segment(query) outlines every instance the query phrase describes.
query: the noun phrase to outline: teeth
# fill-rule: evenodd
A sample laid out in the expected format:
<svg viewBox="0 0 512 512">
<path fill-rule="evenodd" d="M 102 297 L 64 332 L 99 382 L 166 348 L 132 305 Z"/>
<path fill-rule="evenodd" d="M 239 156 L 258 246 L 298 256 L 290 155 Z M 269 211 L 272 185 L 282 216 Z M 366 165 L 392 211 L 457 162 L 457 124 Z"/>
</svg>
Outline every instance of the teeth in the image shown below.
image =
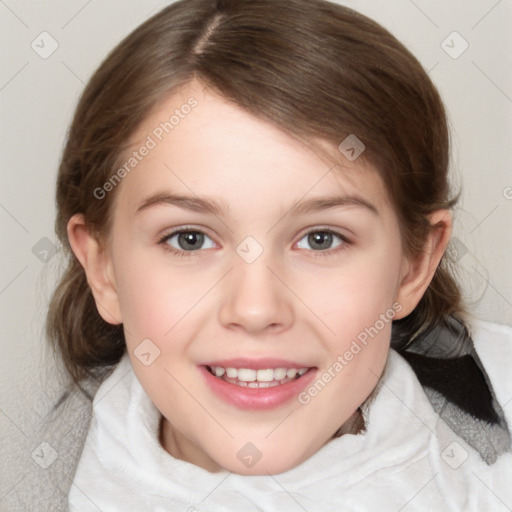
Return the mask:
<svg viewBox="0 0 512 512">
<path fill-rule="evenodd" d="M 238 374 L 238 370 L 234 368 L 226 368 L 226 373 L 227 377 L 232 378 L 237 378 Z"/>
<path fill-rule="evenodd" d="M 220 378 L 226 378 L 238 380 L 241 385 L 251 387 L 270 387 L 279 384 L 275 381 L 281 381 L 285 379 L 293 380 L 295 377 L 299 377 L 305 374 L 309 368 L 275 368 L 261 369 L 257 370 L 244 368 L 235 368 L 231 367 L 225 368 L 219 366 L 215 366 L 210 368 L 212 374 Z"/>
<path fill-rule="evenodd" d="M 214 370 L 215 374 L 217 377 L 221 377 L 226 371 L 224 368 L 220 367 L 215 367 Z"/>
<path fill-rule="evenodd" d="M 256 379 L 260 382 L 270 382 L 274 380 L 274 371 L 271 369 L 261 369 L 257 371 L 257 374 Z"/>
<path fill-rule="evenodd" d="M 252 382 L 256 380 L 257 373 L 256 370 L 250 369 L 239 369 L 238 372 L 238 380 L 245 382 Z"/>
<path fill-rule="evenodd" d="M 280 380 L 284 379 L 287 375 L 287 370 L 284 368 L 276 368 L 274 371 L 274 376 L 275 380 Z"/>
</svg>

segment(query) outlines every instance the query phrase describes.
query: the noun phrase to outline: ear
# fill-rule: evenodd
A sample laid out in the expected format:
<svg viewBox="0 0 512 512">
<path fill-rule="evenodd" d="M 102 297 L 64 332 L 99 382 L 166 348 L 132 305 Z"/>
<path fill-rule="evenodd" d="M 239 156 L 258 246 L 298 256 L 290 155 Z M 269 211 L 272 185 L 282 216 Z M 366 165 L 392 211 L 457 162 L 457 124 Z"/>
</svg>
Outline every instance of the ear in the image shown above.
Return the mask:
<svg viewBox="0 0 512 512">
<path fill-rule="evenodd" d="M 425 245 L 423 252 L 412 258 L 407 258 L 404 262 L 404 266 L 401 280 L 397 295 L 396 300 L 403 308 L 395 318 L 403 318 L 411 313 L 415 308 L 425 293 L 433 278 L 436 270 L 446 249 L 450 239 L 452 230 L 452 219 L 449 210 L 438 210 L 430 215 L 429 220 L 431 227 Z"/>
<path fill-rule="evenodd" d="M 83 267 L 99 313 L 106 322 L 115 325 L 123 323 L 113 272 L 111 259 L 109 255 L 99 242 L 89 231 L 82 214 L 76 214 L 68 221 L 67 228 L 68 238 L 73 252 Z"/>
</svg>

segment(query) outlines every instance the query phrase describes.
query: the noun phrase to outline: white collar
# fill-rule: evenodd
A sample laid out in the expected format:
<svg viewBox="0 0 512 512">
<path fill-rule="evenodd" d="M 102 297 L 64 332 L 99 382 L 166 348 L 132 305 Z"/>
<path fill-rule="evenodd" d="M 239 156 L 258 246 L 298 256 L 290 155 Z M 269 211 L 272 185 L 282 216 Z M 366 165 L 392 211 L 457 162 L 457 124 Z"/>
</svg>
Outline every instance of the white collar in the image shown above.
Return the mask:
<svg viewBox="0 0 512 512">
<path fill-rule="evenodd" d="M 227 472 L 211 473 L 193 464 L 176 459 L 163 449 L 159 442 L 160 413 L 153 404 L 135 376 L 129 358 L 125 355 L 113 373 L 100 387 L 94 399 L 94 415 L 70 494 L 71 510 L 89 510 L 85 504 L 93 502 L 103 511 L 130 510 L 187 510 L 187 506 L 195 506 L 198 511 L 206 510 L 199 505 L 208 504 L 207 510 L 281 510 L 289 508 L 292 497 L 296 497 L 306 510 L 340 510 L 328 507 L 337 494 L 341 503 L 353 496 L 359 496 L 363 501 L 367 499 L 361 492 L 375 476 L 375 505 L 379 504 L 378 490 L 380 483 L 388 503 L 404 504 L 406 495 L 437 472 L 449 474 L 452 469 L 441 465 L 436 469 L 430 453 L 434 446 L 439 460 L 441 448 L 437 446 L 454 436 L 434 411 L 409 365 L 391 349 L 386 368 L 374 400 L 365 412 L 367 431 L 358 435 L 346 434 L 330 441 L 303 463 L 287 472 L 272 476 L 243 476 Z M 416 473 L 401 473 L 413 462 L 417 463 Z M 430 504 L 443 503 L 444 497 L 430 497 Z M 471 450 L 461 439 L 459 443 L 467 451 Z"/>
</svg>

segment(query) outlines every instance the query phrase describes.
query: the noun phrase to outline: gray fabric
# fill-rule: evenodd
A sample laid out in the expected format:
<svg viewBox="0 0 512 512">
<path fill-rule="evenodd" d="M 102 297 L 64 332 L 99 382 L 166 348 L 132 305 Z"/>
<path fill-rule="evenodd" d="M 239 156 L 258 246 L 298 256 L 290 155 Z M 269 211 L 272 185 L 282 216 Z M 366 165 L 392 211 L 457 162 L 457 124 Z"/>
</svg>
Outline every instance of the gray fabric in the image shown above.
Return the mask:
<svg viewBox="0 0 512 512">
<path fill-rule="evenodd" d="M 499 424 L 491 424 L 475 418 L 465 412 L 449 401 L 439 393 L 429 388 L 423 388 L 434 409 L 447 424 L 456 433 L 478 452 L 487 464 L 491 464 L 495 462 L 500 455 L 510 450 L 510 436 L 508 430 Z"/>
<path fill-rule="evenodd" d="M 64 512 L 68 510 L 67 501 L 69 492 L 89 427 L 92 414 L 92 402 L 87 395 L 94 395 L 99 383 L 92 380 L 83 384 L 85 393 L 77 388 L 63 396 L 42 421 L 37 431 L 28 437 L 17 435 L 8 436 L 5 440 L 7 447 L 7 458 L 2 461 L 2 466 L 9 469 L 9 476 L 15 478 L 9 491 L 0 500 L 0 512 Z M 50 466 L 44 467 L 51 462 Z"/>
<path fill-rule="evenodd" d="M 29 438 L 13 435 L 6 438 L 6 455 L 0 463 L 7 469 L 12 480 L 11 488 L 0 499 L 0 511 L 11 512 L 64 512 L 68 511 L 67 500 L 92 417 L 92 398 L 100 384 L 98 380 L 91 379 L 82 384 L 83 390 L 76 388 L 63 394 L 61 399 L 49 412 L 36 432 Z M 441 359 L 463 355 L 471 355 L 482 371 L 491 392 L 494 409 L 500 418 L 497 424 L 491 424 L 473 417 L 435 390 L 424 386 L 424 390 L 434 409 L 453 431 L 474 448 L 488 464 L 492 464 L 500 454 L 510 449 L 510 435 L 501 408 L 496 400 L 491 384 L 469 336 L 461 337 L 460 331 L 441 328 L 430 332 L 408 344 L 406 351 L 398 350 L 402 355 L 407 352 L 437 357 Z M 34 461 L 47 459 L 48 445 L 57 452 L 58 456 L 48 468 L 44 469 Z M 45 447 L 37 449 L 43 441 L 49 444 Z M 28 460 L 36 449 L 32 462 Z"/>
<path fill-rule="evenodd" d="M 446 317 L 436 326 L 412 340 L 401 339 L 397 336 L 391 344 L 411 365 L 416 372 L 419 380 L 434 409 L 453 431 L 477 451 L 486 463 L 491 464 L 495 462 L 500 455 L 511 450 L 511 437 L 504 413 L 497 399 L 488 375 L 477 353 L 469 331 L 463 322 L 453 317 Z M 485 387 L 490 394 L 491 401 L 488 405 L 498 419 L 486 421 L 468 413 L 460 405 L 449 400 L 442 392 L 444 381 L 450 376 L 441 374 L 437 375 L 437 382 L 427 386 L 422 375 L 422 370 L 414 360 L 414 354 L 424 356 L 435 366 L 441 362 L 453 361 L 455 370 L 457 361 L 470 357 L 480 371 L 481 387 Z M 468 386 L 468 393 L 471 393 L 469 378 L 462 374 L 458 374 L 458 385 L 464 394 L 464 386 Z M 477 400 L 477 396 L 469 396 L 473 401 Z M 419 363 L 425 365 L 426 359 Z"/>
</svg>

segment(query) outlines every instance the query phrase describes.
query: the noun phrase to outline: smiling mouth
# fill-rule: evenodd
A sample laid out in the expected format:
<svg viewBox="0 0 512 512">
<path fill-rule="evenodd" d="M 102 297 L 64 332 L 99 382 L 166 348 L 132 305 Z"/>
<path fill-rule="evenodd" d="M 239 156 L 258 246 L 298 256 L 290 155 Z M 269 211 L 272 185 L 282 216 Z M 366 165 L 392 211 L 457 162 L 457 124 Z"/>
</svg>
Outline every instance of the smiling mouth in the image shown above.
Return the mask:
<svg viewBox="0 0 512 512">
<path fill-rule="evenodd" d="M 214 376 L 221 380 L 241 387 L 256 388 L 266 388 L 278 386 L 291 382 L 300 378 L 313 368 L 306 367 L 302 368 L 277 368 L 255 369 L 214 366 L 205 365 L 206 369 Z"/>
</svg>

